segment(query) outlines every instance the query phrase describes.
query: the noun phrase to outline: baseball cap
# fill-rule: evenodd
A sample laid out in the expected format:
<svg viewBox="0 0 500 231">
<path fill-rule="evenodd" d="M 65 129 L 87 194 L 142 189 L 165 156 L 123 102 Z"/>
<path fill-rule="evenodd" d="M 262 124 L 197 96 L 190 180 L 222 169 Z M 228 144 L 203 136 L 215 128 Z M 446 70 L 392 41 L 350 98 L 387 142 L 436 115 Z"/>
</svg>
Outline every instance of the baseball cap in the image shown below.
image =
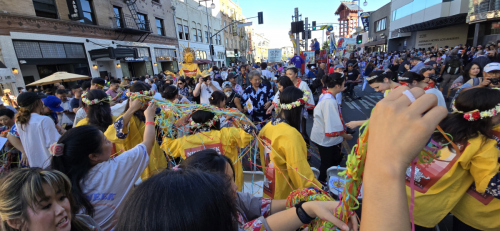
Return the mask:
<svg viewBox="0 0 500 231">
<path fill-rule="evenodd" d="M 340 68 L 345 69 L 345 67 L 341 64 L 337 64 L 335 67 L 335 69 Z"/>
<path fill-rule="evenodd" d="M 32 104 L 38 100 L 40 99 L 40 97 L 37 93 L 33 92 L 23 92 L 17 97 L 17 101 L 20 107 L 26 107 Z"/>
<path fill-rule="evenodd" d="M 500 63 L 496 62 L 493 62 L 488 64 L 484 67 L 484 71 L 488 73 L 488 72 L 495 71 L 500 71 Z"/>
<path fill-rule="evenodd" d="M 101 78 L 97 77 L 98 78 L 93 78 L 91 81 L 91 83 L 92 85 L 97 84 L 102 86 L 103 88 L 105 85 L 105 80 Z"/>
<path fill-rule="evenodd" d="M 236 78 L 236 75 L 233 73 L 229 73 L 227 77 L 227 79 L 234 78 Z"/>
<path fill-rule="evenodd" d="M 64 111 L 64 109 L 60 106 L 61 102 L 61 100 L 55 96 L 50 95 L 43 99 L 42 100 L 45 106 L 50 108 L 52 111 L 59 112 Z"/>
<path fill-rule="evenodd" d="M 309 68 L 313 69 L 315 68 L 315 67 L 314 65 Z"/>
<path fill-rule="evenodd" d="M 222 83 L 222 89 L 232 88 L 232 84 L 228 81 L 226 81 Z"/>
</svg>

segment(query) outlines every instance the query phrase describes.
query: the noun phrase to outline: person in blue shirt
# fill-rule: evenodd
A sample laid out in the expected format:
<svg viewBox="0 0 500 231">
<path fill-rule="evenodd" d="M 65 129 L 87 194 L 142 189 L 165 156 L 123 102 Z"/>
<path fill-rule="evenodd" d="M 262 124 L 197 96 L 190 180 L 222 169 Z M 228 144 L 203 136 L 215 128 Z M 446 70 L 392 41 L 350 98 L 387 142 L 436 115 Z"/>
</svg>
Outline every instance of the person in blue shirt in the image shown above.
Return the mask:
<svg viewBox="0 0 500 231">
<path fill-rule="evenodd" d="M 296 68 L 301 69 L 301 65 L 305 63 L 304 59 L 301 57 L 296 54 L 298 53 L 295 53 L 293 58 L 290 60 L 290 64 L 291 62 Z"/>
<path fill-rule="evenodd" d="M 314 40 L 314 48 L 316 59 L 320 58 L 319 57 L 320 51 L 320 45 L 316 38 Z"/>
<path fill-rule="evenodd" d="M 310 80 L 315 79 L 318 72 L 318 70 L 314 67 L 316 66 L 311 66 L 307 76 L 309 79 Z"/>
</svg>

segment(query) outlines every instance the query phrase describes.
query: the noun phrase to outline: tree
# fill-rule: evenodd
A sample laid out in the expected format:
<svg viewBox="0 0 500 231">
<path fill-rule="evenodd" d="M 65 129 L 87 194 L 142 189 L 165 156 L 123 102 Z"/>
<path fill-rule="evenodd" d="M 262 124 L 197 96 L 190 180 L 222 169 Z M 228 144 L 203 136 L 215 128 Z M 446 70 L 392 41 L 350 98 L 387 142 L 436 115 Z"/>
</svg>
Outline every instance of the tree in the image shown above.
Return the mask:
<svg viewBox="0 0 500 231">
<path fill-rule="evenodd" d="M 323 43 L 322 50 L 327 50 L 328 51 L 330 46 L 328 41 L 326 41 Z"/>
</svg>

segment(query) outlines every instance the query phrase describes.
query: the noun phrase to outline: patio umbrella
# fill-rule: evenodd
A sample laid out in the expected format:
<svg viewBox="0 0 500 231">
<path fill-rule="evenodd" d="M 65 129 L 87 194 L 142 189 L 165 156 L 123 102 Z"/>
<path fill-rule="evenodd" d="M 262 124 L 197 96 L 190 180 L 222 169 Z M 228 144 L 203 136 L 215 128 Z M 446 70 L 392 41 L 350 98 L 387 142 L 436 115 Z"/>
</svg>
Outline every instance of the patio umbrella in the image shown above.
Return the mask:
<svg viewBox="0 0 500 231">
<path fill-rule="evenodd" d="M 76 81 L 78 80 L 92 78 L 88 76 L 71 73 L 65 72 L 56 72 L 56 73 L 36 81 L 25 86 L 38 86 L 51 84 L 58 83 Z"/>
</svg>

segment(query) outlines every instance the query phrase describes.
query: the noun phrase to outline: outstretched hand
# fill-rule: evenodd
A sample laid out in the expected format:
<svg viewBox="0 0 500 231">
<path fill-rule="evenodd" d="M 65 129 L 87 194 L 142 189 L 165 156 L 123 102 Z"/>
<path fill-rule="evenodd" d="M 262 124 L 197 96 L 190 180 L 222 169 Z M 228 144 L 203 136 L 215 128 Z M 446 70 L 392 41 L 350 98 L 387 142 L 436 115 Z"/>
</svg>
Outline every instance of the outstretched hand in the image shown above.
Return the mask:
<svg viewBox="0 0 500 231">
<path fill-rule="evenodd" d="M 337 209 L 339 202 L 337 201 L 309 201 L 302 205 L 303 208 L 309 216 L 314 217 L 318 217 L 323 220 L 328 221 L 332 223 L 336 226 L 342 230 L 347 230 L 347 231 L 351 230 L 358 231 L 358 223 L 357 218 L 355 214 L 350 217 L 348 224 L 346 224 L 342 221 L 337 218 L 333 215 Z"/>
</svg>

